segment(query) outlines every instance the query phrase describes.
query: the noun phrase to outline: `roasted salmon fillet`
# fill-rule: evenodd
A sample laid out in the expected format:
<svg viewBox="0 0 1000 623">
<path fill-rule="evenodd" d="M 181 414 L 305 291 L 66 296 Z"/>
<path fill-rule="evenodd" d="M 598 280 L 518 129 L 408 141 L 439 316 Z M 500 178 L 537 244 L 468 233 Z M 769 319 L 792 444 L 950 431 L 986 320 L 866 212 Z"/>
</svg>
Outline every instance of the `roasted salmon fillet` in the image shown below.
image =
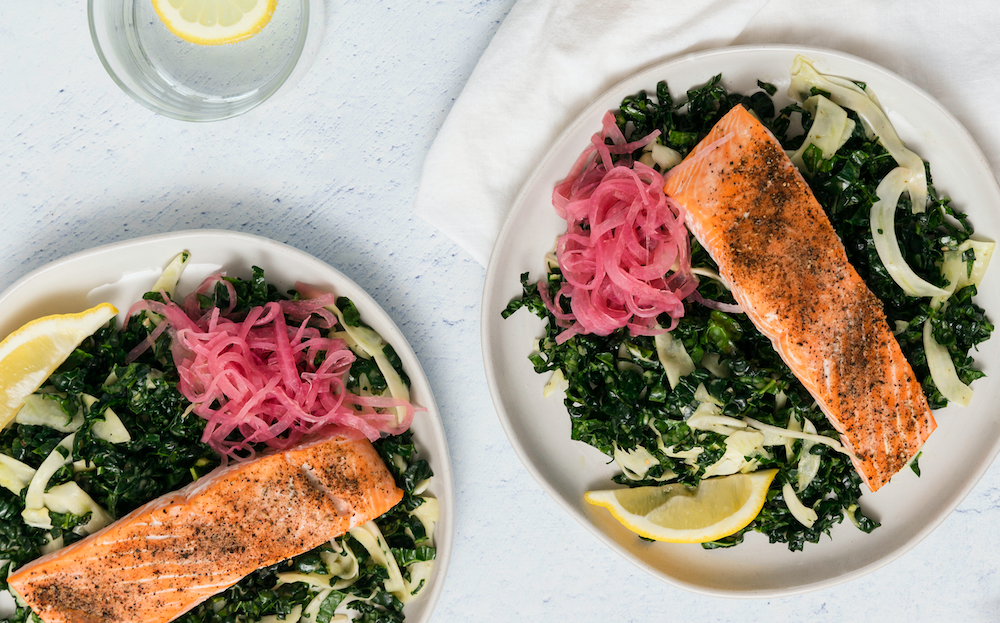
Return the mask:
<svg viewBox="0 0 1000 623">
<path fill-rule="evenodd" d="M 684 160 L 667 175 L 664 191 L 686 208 L 686 224 L 719 266 L 720 272 L 751 321 L 773 344 L 775 349 L 815 399 L 852 453 L 853 464 L 872 492 L 877 490 L 914 457 L 936 425 L 921 387 L 889 327 L 880 302 L 849 263 L 843 245 L 809 187 L 772 134 L 740 105 L 726 114 Z"/>
<path fill-rule="evenodd" d="M 188 486 L 146 504 L 101 531 L 63 549 L 40 558 L 18 570 L 7 582 L 46 623 L 156 623 L 170 621 L 257 569 L 304 552 L 346 532 L 350 528 L 380 516 L 400 501 L 403 495 L 377 452 L 367 440 L 326 439 L 243 463 L 221 467 Z"/>
</svg>

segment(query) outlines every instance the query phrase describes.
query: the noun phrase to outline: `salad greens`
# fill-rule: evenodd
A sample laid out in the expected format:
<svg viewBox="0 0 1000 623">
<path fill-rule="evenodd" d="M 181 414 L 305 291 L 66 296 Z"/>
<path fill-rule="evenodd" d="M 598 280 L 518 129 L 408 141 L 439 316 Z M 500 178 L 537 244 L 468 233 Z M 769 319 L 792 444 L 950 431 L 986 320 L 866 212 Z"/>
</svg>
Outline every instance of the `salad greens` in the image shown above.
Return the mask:
<svg viewBox="0 0 1000 623">
<path fill-rule="evenodd" d="M 169 338 L 164 334 L 132 363 L 126 363 L 127 353 L 146 339 L 152 327 L 134 320 L 120 331 L 113 320 L 82 343 L 36 394 L 55 404 L 68 425 L 81 412 L 84 423 L 73 433 L 72 462 L 60 468 L 45 489 L 73 481 L 115 519 L 159 496 L 193 482 L 219 465 L 219 456 L 200 440 L 206 421 L 189 413 L 189 404 L 177 389 L 178 373 L 169 350 Z M 421 494 L 433 474 L 427 461 L 419 458 L 410 432 L 373 443 L 404 493 L 401 503 L 373 522 L 370 529 L 379 532 L 395 562 L 371 552 L 350 533 L 304 554 L 252 573 L 234 586 L 177 619 L 187 623 L 251 623 L 255 621 L 290 620 L 323 594 L 312 621 L 328 623 L 341 603 L 360 615 L 360 622 L 393 623 L 404 621 L 400 596 L 408 598 L 422 590 L 434 559 L 433 526 L 437 518 L 437 500 Z M 93 515 L 50 512 L 52 529 L 33 527 L 21 520 L 27 487 L 18 494 L 0 486 L 0 590 L 7 589 L 5 578 L 17 568 L 58 545 L 67 545 L 85 536 L 81 528 Z M 68 435 L 54 427 L 13 423 L 0 433 L 0 453 L 36 469 Z M 234 287 L 236 312 L 287 297 L 265 281 L 262 269 L 254 267 L 250 280 L 223 278 Z M 348 389 L 381 392 L 387 384 L 377 365 L 359 355 L 346 378 Z M 111 408 L 127 429 L 130 440 L 113 444 L 94 433 L 94 424 L 103 420 L 106 410 Z M 282 573 L 323 574 L 339 587 L 326 595 L 314 582 L 280 581 Z M 198 297 L 203 310 L 230 305 L 228 290 L 220 282 L 213 292 Z M 356 564 L 349 569 L 331 569 L 325 561 L 334 550 L 349 551 Z M 346 297 L 337 301 L 351 326 L 364 326 L 354 304 Z M 408 388 L 409 383 L 397 354 L 386 348 L 387 357 Z M 26 607 L 19 606 L 9 622 L 40 620 Z M 392 567 L 404 582 L 395 593 L 386 589 Z M 150 292 L 144 297 L 162 301 L 161 294 Z"/>
<path fill-rule="evenodd" d="M 840 438 L 813 399 L 746 315 L 715 311 L 697 303 L 685 302 L 685 314 L 669 336 L 681 342 L 697 369 L 671 385 L 653 337 L 634 336 L 625 328 L 606 336 L 575 335 L 560 346 L 555 339 L 560 330 L 537 290 L 545 286 L 552 301 L 564 278 L 552 260 L 541 287 L 525 273 L 520 276 L 524 293 L 502 312 L 505 319 L 523 306 L 547 322 L 536 352 L 529 357 L 536 372 L 562 375 L 572 439 L 590 444 L 619 463 L 624 471 L 614 481 L 631 486 L 656 485 L 668 480 L 695 486 L 730 449 L 726 431 L 694 426 L 691 417 L 707 407 L 715 415 L 750 418 L 779 429 L 810 430 L 835 440 Z M 922 334 L 923 322 L 930 317 L 935 339 L 948 348 L 962 382 L 967 384 L 983 375 L 974 365 L 969 351 L 989 337 L 994 327 L 973 300 L 975 285 L 957 290 L 943 307 L 933 309 L 928 300 L 907 296 L 888 274 L 875 249 L 868 217 L 879 181 L 897 164 L 876 139 L 868 137 L 855 112 L 847 113 L 856 122 L 853 133 L 831 159 L 809 144 L 804 153 L 807 180 L 846 246 L 849 259 L 875 294 L 884 302 L 886 315 L 933 409 L 947 404 L 930 377 Z M 795 551 L 818 541 L 846 516 L 866 533 L 879 526 L 858 507 L 861 480 L 847 456 L 822 443 L 796 440 L 747 450 L 743 465 L 750 469 L 778 468 L 762 512 L 745 530 L 703 547 L 728 547 L 742 542 L 746 531 L 755 530 Z M 653 99 L 645 91 L 624 99 L 614 117 L 629 141 L 660 129 L 657 142 L 685 155 L 727 111 L 739 103 L 755 114 L 790 152 L 800 148 L 813 120 L 809 111 L 795 103 L 777 112 L 770 97 L 777 89 L 759 81 L 760 90 L 748 96 L 727 91 L 718 74 L 704 85 L 687 92 L 686 104 L 675 103 L 665 82 L 658 83 Z M 940 267 L 943 253 L 968 239 L 974 233 L 968 218 L 930 187 L 931 204 L 923 214 L 898 209 L 895 225 L 904 258 L 922 279 L 944 286 Z M 818 514 L 810 528 L 793 516 L 781 493 L 786 482 L 796 488 L 799 500 Z M 704 298 L 731 304 L 735 301 L 721 281 L 703 277 L 698 290 Z M 716 264 L 692 237 L 692 268 L 717 272 Z M 971 271 L 976 256 L 964 257 Z M 638 161 L 645 155 L 641 148 L 632 155 Z M 569 312 L 569 301 L 562 299 L 563 311 Z"/>
</svg>

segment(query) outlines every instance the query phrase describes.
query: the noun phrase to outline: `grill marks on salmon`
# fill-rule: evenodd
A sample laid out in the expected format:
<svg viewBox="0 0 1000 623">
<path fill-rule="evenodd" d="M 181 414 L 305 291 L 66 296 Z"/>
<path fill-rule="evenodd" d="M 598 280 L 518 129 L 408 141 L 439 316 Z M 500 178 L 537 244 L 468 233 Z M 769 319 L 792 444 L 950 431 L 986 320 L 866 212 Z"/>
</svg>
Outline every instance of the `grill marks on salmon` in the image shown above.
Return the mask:
<svg viewBox="0 0 1000 623">
<path fill-rule="evenodd" d="M 251 572 L 312 549 L 382 514 L 399 502 L 403 495 L 378 453 L 367 440 L 326 439 L 244 463 L 219 468 L 194 483 L 144 505 L 98 533 L 26 565 L 8 579 L 10 585 L 46 623 L 157 623 L 170 621 L 238 581 Z"/>
<path fill-rule="evenodd" d="M 739 105 L 724 116 L 683 162 L 667 176 L 664 191 L 685 207 L 688 227 L 717 263 L 734 296 L 755 326 L 771 340 L 778 353 L 816 400 L 853 455 L 853 464 L 872 492 L 880 488 L 915 456 L 936 425 L 922 390 L 889 327 L 879 299 L 867 287 L 848 260 L 843 245 L 809 187 L 771 133 Z"/>
</svg>

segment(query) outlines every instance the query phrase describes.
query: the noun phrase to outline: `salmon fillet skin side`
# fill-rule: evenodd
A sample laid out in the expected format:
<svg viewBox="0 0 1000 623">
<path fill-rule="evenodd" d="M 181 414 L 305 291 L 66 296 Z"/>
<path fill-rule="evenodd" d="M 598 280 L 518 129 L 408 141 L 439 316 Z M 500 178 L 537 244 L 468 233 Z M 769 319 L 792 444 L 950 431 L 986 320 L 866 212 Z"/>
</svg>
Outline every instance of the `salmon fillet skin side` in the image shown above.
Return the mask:
<svg viewBox="0 0 1000 623">
<path fill-rule="evenodd" d="M 403 494 L 373 446 L 366 439 L 355 441 L 337 438 L 314 441 L 286 451 L 219 468 L 190 485 L 152 501 L 91 536 L 25 565 L 8 579 L 8 583 L 46 623 L 159 623 L 173 620 L 205 600 L 231 586 L 250 573 L 312 549 L 384 513 L 400 501 Z"/>
<path fill-rule="evenodd" d="M 773 344 L 777 352 L 816 400 L 851 452 L 854 466 L 871 491 L 876 491 L 913 459 L 936 425 L 921 387 L 889 327 L 880 301 L 868 288 L 849 261 L 834 228 L 806 182 L 771 132 L 739 105 L 726 114 L 684 160 L 667 175 L 664 191 L 686 209 L 686 225 L 715 261 L 749 319 Z"/>
</svg>

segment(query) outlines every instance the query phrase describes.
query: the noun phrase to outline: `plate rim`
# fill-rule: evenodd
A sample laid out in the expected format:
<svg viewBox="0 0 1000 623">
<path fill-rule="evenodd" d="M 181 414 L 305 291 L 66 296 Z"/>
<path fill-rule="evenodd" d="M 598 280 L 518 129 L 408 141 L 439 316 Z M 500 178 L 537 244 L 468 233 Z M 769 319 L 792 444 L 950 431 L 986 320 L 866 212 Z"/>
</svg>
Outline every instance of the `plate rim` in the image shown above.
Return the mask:
<svg viewBox="0 0 1000 623">
<path fill-rule="evenodd" d="M 944 522 L 977 485 L 1000 452 L 1000 436 L 994 441 L 990 451 L 966 482 L 957 487 L 951 503 L 938 510 L 933 519 L 918 530 L 901 546 L 861 568 L 808 584 L 782 589 L 720 589 L 684 581 L 650 565 L 623 548 L 561 495 L 532 461 L 513 428 L 513 423 L 503 404 L 503 399 L 497 380 L 494 351 L 490 343 L 490 328 L 495 310 L 491 305 L 500 270 L 502 245 L 514 233 L 517 208 L 524 202 L 532 187 L 537 184 L 549 161 L 558 155 L 579 127 L 605 108 L 600 104 L 615 94 L 620 99 L 627 85 L 644 80 L 647 91 L 672 68 L 718 56 L 746 53 L 796 52 L 805 55 L 819 55 L 826 59 L 838 59 L 864 66 L 905 87 L 934 107 L 949 122 L 964 141 L 973 147 L 971 156 L 988 171 L 993 172 L 984 153 L 965 126 L 934 97 L 913 82 L 881 65 L 862 57 L 831 48 L 792 44 L 746 44 L 698 50 L 650 64 L 624 78 L 598 96 L 568 123 L 534 167 L 516 195 L 499 231 L 487 265 L 481 304 L 481 345 L 487 382 L 492 400 L 503 430 L 522 464 L 546 493 L 574 519 L 607 546 L 630 563 L 664 582 L 695 593 L 718 597 L 751 599 L 798 595 L 846 583 L 882 568 L 910 551 Z M 992 173 L 987 180 L 995 194 L 1000 196 L 1000 185 Z"/>
<path fill-rule="evenodd" d="M 434 460 L 440 467 L 434 471 L 434 480 L 439 483 L 440 492 L 435 492 L 441 506 L 449 511 L 446 519 L 435 524 L 434 536 L 437 553 L 435 560 L 435 572 L 437 579 L 428 592 L 416 598 L 413 603 L 423 605 L 423 614 L 413 623 L 426 623 L 432 616 L 444 587 L 453 552 L 455 524 L 455 497 L 453 468 L 443 420 L 429 381 L 411 345 L 393 319 L 370 293 L 337 268 L 307 252 L 282 242 L 259 235 L 222 229 L 193 229 L 168 232 L 126 239 L 81 250 L 56 259 L 23 275 L 0 293 L 0 315 L 7 303 L 34 280 L 50 272 L 85 259 L 150 244 L 177 241 L 179 253 L 192 240 L 209 241 L 220 238 L 240 241 L 249 245 L 269 249 L 296 260 L 317 263 L 327 270 L 335 283 L 347 285 L 361 294 L 360 301 L 352 294 L 352 299 L 364 315 L 377 315 L 381 323 L 387 326 L 393 334 L 392 348 L 410 360 L 406 370 L 408 376 L 424 387 L 426 396 L 421 405 L 431 416 L 429 423 L 435 443 L 440 449 L 440 456 L 435 455 Z M 130 272 L 123 268 L 119 273 L 124 276 Z"/>
</svg>

